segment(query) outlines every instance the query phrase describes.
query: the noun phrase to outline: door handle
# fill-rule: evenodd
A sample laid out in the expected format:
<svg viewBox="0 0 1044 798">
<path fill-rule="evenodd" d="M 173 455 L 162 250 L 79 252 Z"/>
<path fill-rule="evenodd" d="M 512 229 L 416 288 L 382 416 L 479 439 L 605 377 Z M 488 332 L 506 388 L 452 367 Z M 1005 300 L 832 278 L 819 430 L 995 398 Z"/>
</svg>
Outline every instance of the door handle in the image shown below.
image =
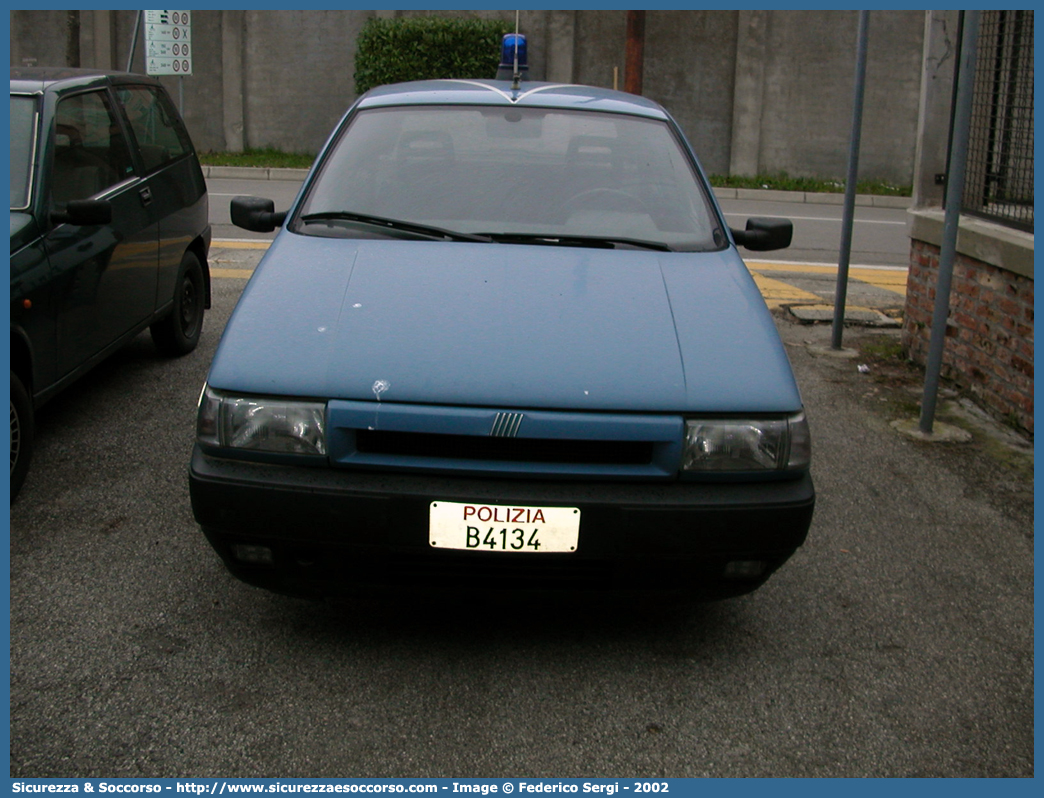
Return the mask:
<svg viewBox="0 0 1044 798">
<path fill-rule="evenodd" d="M 149 205 L 152 200 L 152 193 L 150 187 L 144 187 L 139 192 L 143 205 Z"/>
</svg>

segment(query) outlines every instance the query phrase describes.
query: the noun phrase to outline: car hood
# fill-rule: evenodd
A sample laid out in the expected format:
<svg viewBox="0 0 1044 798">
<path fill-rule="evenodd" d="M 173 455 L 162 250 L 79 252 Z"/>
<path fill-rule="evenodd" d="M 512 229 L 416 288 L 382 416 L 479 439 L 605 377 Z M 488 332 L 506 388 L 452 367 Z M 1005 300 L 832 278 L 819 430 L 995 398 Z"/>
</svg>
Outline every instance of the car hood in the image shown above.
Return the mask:
<svg viewBox="0 0 1044 798">
<path fill-rule="evenodd" d="M 664 253 L 648 251 L 473 243 L 354 240 L 308 237 L 284 231 L 278 236 L 251 279 L 226 328 L 208 379 L 215 389 L 250 393 L 448 405 L 669 412 L 780 412 L 800 409 L 800 398 L 773 321 L 753 281 L 734 248 L 712 253 Z"/>
</svg>

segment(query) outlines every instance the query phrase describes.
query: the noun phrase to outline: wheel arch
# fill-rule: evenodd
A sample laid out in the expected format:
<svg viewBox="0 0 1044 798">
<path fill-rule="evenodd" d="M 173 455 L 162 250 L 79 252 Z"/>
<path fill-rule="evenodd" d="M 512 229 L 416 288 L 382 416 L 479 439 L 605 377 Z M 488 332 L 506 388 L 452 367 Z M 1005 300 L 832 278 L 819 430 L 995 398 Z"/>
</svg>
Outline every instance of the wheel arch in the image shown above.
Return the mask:
<svg viewBox="0 0 1044 798">
<path fill-rule="evenodd" d="M 32 349 L 28 339 L 22 331 L 12 327 L 10 337 L 10 370 L 18 376 L 31 398 L 34 393 L 32 355 Z"/>
<path fill-rule="evenodd" d="M 195 255 L 200 263 L 202 268 L 205 288 L 205 294 L 204 309 L 211 309 L 211 277 L 208 259 L 209 241 L 209 234 L 197 236 L 188 246 L 188 251 Z"/>
</svg>

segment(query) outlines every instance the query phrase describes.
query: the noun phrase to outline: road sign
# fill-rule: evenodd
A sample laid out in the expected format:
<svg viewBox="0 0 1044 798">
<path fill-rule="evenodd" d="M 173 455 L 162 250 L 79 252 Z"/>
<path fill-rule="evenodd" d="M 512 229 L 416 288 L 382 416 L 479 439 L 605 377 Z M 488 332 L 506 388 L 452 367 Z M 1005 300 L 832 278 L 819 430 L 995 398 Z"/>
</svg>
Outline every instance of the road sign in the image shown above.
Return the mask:
<svg viewBox="0 0 1044 798">
<path fill-rule="evenodd" d="M 146 10 L 144 14 L 146 72 L 150 75 L 192 75 L 193 48 L 191 38 L 191 12 L 186 10 Z"/>
</svg>

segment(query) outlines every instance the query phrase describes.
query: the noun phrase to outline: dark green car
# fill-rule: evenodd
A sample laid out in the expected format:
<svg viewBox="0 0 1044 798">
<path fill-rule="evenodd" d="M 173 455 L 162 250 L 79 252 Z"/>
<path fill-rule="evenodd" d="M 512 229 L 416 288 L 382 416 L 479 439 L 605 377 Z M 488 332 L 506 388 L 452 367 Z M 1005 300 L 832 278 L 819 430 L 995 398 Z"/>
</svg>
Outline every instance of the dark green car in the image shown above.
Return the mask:
<svg viewBox="0 0 1044 798">
<path fill-rule="evenodd" d="M 146 76 L 64 68 L 12 68 L 10 120 L 11 296 L 11 499 L 15 498 L 27 473 L 32 450 L 34 409 L 148 327 L 159 351 L 174 357 L 192 351 L 200 340 L 204 311 L 210 304 L 208 199 L 203 174 L 184 124 L 162 85 Z"/>
</svg>

